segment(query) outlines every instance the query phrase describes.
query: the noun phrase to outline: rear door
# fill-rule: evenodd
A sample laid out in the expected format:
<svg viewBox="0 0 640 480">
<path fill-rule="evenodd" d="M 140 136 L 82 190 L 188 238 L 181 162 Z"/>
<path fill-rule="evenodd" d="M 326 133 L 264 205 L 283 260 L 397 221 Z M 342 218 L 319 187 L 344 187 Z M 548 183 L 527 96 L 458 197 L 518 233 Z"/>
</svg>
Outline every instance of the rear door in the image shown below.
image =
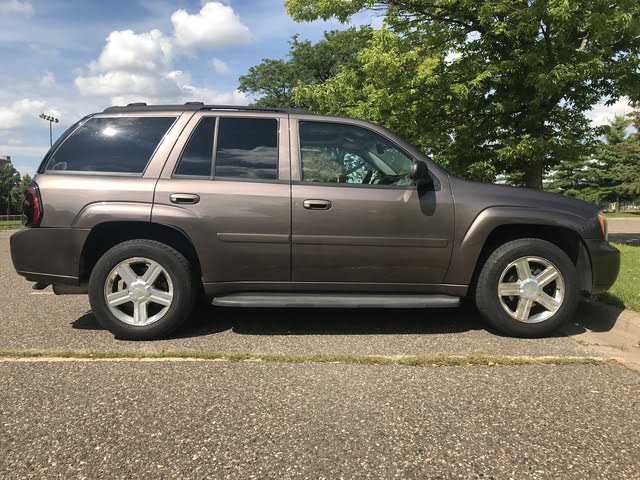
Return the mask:
<svg viewBox="0 0 640 480">
<path fill-rule="evenodd" d="M 156 187 L 152 218 L 154 222 L 171 225 L 183 231 L 190 237 L 199 255 L 205 283 L 238 282 L 286 282 L 290 280 L 290 198 L 288 116 L 284 114 L 265 115 L 248 112 L 226 113 L 200 112 L 195 114 L 171 153 Z"/>
<path fill-rule="evenodd" d="M 298 134 L 292 137 L 292 277 L 296 282 L 333 283 L 337 289 L 376 284 L 381 288 L 391 284 L 432 284 L 442 282 L 450 260 L 453 229 L 453 205 L 447 179 L 434 178 L 435 187 L 419 193 L 408 175 L 413 156 L 385 135 L 385 131 L 363 122 L 322 121 L 309 117 L 291 121 Z"/>
</svg>

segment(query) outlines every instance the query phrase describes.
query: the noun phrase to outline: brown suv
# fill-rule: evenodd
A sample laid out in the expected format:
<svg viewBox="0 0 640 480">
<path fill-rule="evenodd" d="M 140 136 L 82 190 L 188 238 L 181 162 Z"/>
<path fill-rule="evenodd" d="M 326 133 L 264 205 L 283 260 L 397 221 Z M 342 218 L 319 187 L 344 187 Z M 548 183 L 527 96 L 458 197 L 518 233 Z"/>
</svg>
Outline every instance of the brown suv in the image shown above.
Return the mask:
<svg viewBox="0 0 640 480">
<path fill-rule="evenodd" d="M 214 305 L 248 307 L 329 307 L 414 308 L 458 306 L 462 297 L 470 296 L 489 323 L 509 335 L 534 336 L 546 335 L 572 316 L 581 293 L 598 294 L 613 285 L 619 268 L 619 252 L 607 242 L 606 221 L 594 204 L 539 191 L 470 182 L 454 177 L 390 131 L 365 121 L 316 115 L 285 109 L 210 106 L 191 103 L 179 106 L 127 105 L 85 117 L 63 134 L 46 155 L 32 184 L 26 188 L 24 207 L 26 227 L 11 237 L 12 260 L 18 273 L 42 288 L 51 284 L 56 293 L 88 293 L 96 318 L 119 338 L 144 339 L 164 337 L 184 322 L 200 297 L 211 299 Z"/>
</svg>

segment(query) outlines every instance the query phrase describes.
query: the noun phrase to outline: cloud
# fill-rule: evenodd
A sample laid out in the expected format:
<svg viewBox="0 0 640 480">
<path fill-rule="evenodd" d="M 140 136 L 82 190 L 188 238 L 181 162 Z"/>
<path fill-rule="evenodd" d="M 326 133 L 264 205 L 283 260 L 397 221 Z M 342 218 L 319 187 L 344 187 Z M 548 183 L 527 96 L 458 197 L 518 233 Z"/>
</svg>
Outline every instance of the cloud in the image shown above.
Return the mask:
<svg viewBox="0 0 640 480">
<path fill-rule="evenodd" d="M 48 71 L 47 71 L 41 80 L 40 79 L 39 86 L 42 88 L 55 88 L 56 86 L 56 80 L 55 76 L 52 72 Z"/>
<path fill-rule="evenodd" d="M 162 103 L 181 103 L 194 100 L 216 103 L 238 103 L 247 101 L 243 94 L 236 92 L 223 92 L 194 85 L 190 74 L 174 68 L 174 61 L 177 56 L 191 54 L 194 48 L 230 45 L 242 41 L 248 41 L 251 37 L 248 28 L 243 25 L 231 7 L 215 2 L 209 2 L 204 5 L 198 14 L 192 15 L 183 10 L 175 11 L 171 17 L 174 27 L 173 36 L 168 35 L 157 29 L 141 33 L 130 30 L 113 31 L 109 34 L 98 58 L 76 73 L 75 85 L 82 96 L 109 98 L 112 104 L 124 104 L 133 102 Z M 229 67 L 221 60 L 214 58 L 213 65 L 218 73 L 229 73 Z"/>
<path fill-rule="evenodd" d="M 0 14 L 14 14 L 23 15 L 29 17 L 34 15 L 34 9 L 29 1 L 21 0 L 0 0 Z"/>
<path fill-rule="evenodd" d="M 621 116 L 631 112 L 633 110 L 629 103 L 629 98 L 625 97 L 621 97 L 618 101 L 613 104 L 608 106 L 603 103 L 598 104 L 585 114 L 590 119 L 593 126 L 598 126 L 605 125 L 611 122 L 616 115 Z"/>
<path fill-rule="evenodd" d="M 150 72 L 168 68 L 172 58 L 172 48 L 171 41 L 160 31 L 155 29 L 146 33 L 136 34 L 132 30 L 114 31 L 109 34 L 106 45 L 102 51 L 97 61 L 92 62 L 89 67 L 92 72 L 106 72 L 114 70 L 119 70 L 131 72 Z"/>
<path fill-rule="evenodd" d="M 39 100 L 25 99 L 13 102 L 10 106 L 0 106 L 0 118 L 2 118 L 2 122 L 0 124 L 0 130 L 8 130 L 23 126 L 28 120 L 37 119 L 38 115 L 44 110 L 46 106 L 45 102 Z"/>
<path fill-rule="evenodd" d="M 228 65 L 227 63 L 222 60 L 217 58 L 213 58 L 211 61 L 213 67 L 216 72 L 216 73 L 224 75 L 227 74 L 231 73 L 231 69 Z"/>
<path fill-rule="evenodd" d="M 218 2 L 209 2 L 204 4 L 199 13 L 192 15 L 182 9 L 178 10 L 171 15 L 171 19 L 174 29 L 174 39 L 177 46 L 185 49 L 202 48 L 221 48 L 236 45 L 248 44 L 252 38 L 249 28 L 241 22 L 240 18 L 236 15 L 232 7 Z"/>
</svg>

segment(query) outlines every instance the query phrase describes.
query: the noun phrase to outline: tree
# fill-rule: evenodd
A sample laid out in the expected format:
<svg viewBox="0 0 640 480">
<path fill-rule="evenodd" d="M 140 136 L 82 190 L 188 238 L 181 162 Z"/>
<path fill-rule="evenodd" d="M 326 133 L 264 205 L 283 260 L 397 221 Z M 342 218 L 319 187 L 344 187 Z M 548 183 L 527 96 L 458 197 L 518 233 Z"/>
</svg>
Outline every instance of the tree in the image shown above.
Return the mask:
<svg viewBox="0 0 640 480">
<path fill-rule="evenodd" d="M 630 116 L 635 132 L 625 139 L 616 143 L 612 147 L 613 153 L 616 157 L 616 163 L 612 166 L 611 171 L 612 176 L 616 183 L 615 188 L 616 200 L 619 204 L 620 199 L 629 199 L 634 200 L 640 198 L 640 110 L 635 110 Z"/>
<path fill-rule="evenodd" d="M 607 201 L 614 201 L 619 202 L 619 182 L 614 173 L 620 162 L 620 157 L 617 146 L 627 141 L 627 129 L 632 121 L 622 116 L 616 116 L 611 123 L 602 129 L 604 138 L 600 139 L 592 156 L 565 160 L 559 163 L 550 176 L 549 182 L 545 187 L 550 190 L 579 198 L 596 203 Z"/>
<path fill-rule="evenodd" d="M 288 12 L 297 21 L 336 18 L 343 22 L 362 9 L 373 9 L 385 14 L 386 32 L 379 32 L 353 63 L 341 67 L 337 74 L 322 83 L 298 86 L 293 94 L 321 113 L 357 114 L 392 127 L 400 126 L 399 134 L 430 143 L 438 159 L 456 173 L 489 178 L 495 173 L 509 173 L 527 187 L 542 188 L 543 174 L 563 161 L 590 156 L 596 145 L 596 133 L 584 113 L 604 98 L 612 103 L 625 94 L 633 100 L 640 100 L 640 4 L 635 0 L 604 2 L 600 0 L 499 0 L 381 0 L 353 0 L 349 2 L 334 0 L 284 0 Z M 394 51 L 395 59 L 386 54 L 385 43 Z M 376 64 L 397 70 L 377 70 Z M 340 103 L 329 100 L 335 95 L 340 95 Z M 446 138 L 455 140 L 449 146 Z"/>
<path fill-rule="evenodd" d="M 292 89 L 299 83 L 310 85 L 321 83 L 335 75 L 340 67 L 353 61 L 356 55 L 365 45 L 373 30 L 367 26 L 359 29 L 353 28 L 342 31 L 333 30 L 325 33 L 323 39 L 315 44 L 307 40 L 303 41 L 298 40 L 298 35 L 294 36 L 290 42 L 290 50 L 287 60 L 269 59 L 263 59 L 259 65 L 251 67 L 247 73 L 239 78 L 239 90 L 246 93 L 261 96 L 254 104 L 261 106 L 286 107 L 300 106 L 293 100 Z"/>
<path fill-rule="evenodd" d="M 10 197 L 11 197 L 12 209 L 13 212 L 17 213 L 22 211 L 22 205 L 24 198 L 24 192 L 25 188 L 32 180 L 31 176 L 27 174 L 24 174 L 20 182 L 11 192 Z"/>
<path fill-rule="evenodd" d="M 4 165 L 0 166 L 0 215 L 11 214 L 17 211 L 11 200 L 11 193 L 20 183 L 20 175 L 10 162 Z"/>
</svg>

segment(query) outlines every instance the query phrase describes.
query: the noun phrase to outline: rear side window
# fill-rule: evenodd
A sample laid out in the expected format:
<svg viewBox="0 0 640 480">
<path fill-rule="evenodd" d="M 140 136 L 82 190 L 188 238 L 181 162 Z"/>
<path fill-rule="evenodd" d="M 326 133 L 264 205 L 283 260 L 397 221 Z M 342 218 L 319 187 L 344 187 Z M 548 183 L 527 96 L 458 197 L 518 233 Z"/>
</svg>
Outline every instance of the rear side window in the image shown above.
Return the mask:
<svg viewBox="0 0 640 480">
<path fill-rule="evenodd" d="M 46 169 L 50 171 L 75 171 L 125 173 L 142 173 L 160 141 L 174 122 L 176 117 L 121 117 L 119 118 L 92 118 L 88 120 L 63 142 L 48 162 Z"/>
<path fill-rule="evenodd" d="M 225 117 L 220 119 L 215 162 L 215 177 L 223 177 L 240 179 L 273 180 L 277 179 L 278 159 L 278 124 L 276 119 L 254 118 L 237 118 Z"/>
<path fill-rule="evenodd" d="M 216 117 L 204 117 L 198 124 L 191 136 L 183 152 L 175 172 L 176 175 L 200 176 L 211 177 L 211 170 L 213 151 L 214 133 Z"/>
</svg>

